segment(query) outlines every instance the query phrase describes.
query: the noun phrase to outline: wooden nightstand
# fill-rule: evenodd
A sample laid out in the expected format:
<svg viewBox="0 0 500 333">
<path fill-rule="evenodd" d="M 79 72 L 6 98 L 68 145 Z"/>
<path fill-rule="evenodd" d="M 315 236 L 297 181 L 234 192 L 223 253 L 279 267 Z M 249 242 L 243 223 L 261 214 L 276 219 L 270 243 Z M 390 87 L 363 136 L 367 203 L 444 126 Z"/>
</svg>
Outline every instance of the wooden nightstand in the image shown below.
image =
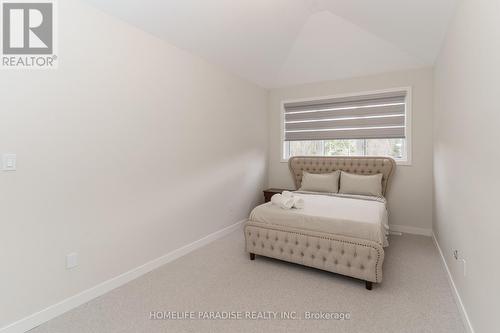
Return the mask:
<svg viewBox="0 0 500 333">
<path fill-rule="evenodd" d="M 279 193 L 280 194 L 284 191 L 292 191 L 294 190 L 285 189 L 271 188 L 263 191 L 265 200 L 265 202 L 269 202 L 270 201 L 272 196 Z"/>
</svg>

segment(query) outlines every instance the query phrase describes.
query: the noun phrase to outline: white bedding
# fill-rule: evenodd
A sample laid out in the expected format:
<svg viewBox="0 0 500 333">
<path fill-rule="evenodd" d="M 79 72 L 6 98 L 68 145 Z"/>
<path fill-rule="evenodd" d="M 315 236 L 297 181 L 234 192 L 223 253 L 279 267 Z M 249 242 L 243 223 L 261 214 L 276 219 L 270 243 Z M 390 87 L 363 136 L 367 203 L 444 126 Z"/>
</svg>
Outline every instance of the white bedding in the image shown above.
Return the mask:
<svg viewBox="0 0 500 333">
<path fill-rule="evenodd" d="M 250 220 L 258 222 L 329 233 L 374 241 L 384 246 L 388 245 L 387 237 L 388 231 L 388 216 L 385 199 L 378 197 L 352 196 L 329 194 L 319 194 L 294 192 L 294 195 L 299 196 L 304 199 L 304 208 L 286 210 L 268 203 L 255 207 L 250 215 Z"/>
</svg>

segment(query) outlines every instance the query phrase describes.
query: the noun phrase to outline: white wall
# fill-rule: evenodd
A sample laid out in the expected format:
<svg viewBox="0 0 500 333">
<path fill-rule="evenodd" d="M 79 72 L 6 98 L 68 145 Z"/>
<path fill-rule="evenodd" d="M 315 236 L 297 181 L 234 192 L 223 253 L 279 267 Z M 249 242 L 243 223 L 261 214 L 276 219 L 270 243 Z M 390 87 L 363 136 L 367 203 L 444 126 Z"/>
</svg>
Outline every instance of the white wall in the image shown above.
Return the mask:
<svg viewBox="0 0 500 333">
<path fill-rule="evenodd" d="M 390 73 L 364 77 L 287 87 L 270 91 L 269 106 L 270 139 L 268 185 L 273 187 L 293 188 L 293 181 L 289 172 L 287 163 L 280 162 L 280 105 L 283 100 L 317 97 L 339 94 L 378 90 L 396 87 L 411 86 L 413 103 L 412 108 L 413 117 L 412 122 L 413 142 L 413 162 L 411 166 L 398 166 L 392 182 L 390 191 L 388 195 L 390 214 L 390 224 L 406 227 L 431 230 L 432 226 L 432 102 L 432 68 Z"/>
<path fill-rule="evenodd" d="M 26 316 L 244 218 L 261 198 L 266 179 L 267 140 L 267 91 L 224 72 L 208 63 L 75 0 L 59 1 L 60 38 L 59 67 L 56 71 L 0 71 L 0 153 L 18 153 L 18 168 L 16 172 L 0 172 L 0 327 Z M 80 254 L 80 267 L 69 271 L 64 268 L 66 254 L 74 251 Z"/>
<path fill-rule="evenodd" d="M 499 172 L 500 112 L 498 104 L 500 81 L 500 19 L 500 2 L 492 0 L 464 0 L 460 4 L 435 68 L 435 119 L 434 134 L 435 222 L 434 229 L 472 324 L 476 332 L 498 332 L 498 310 L 500 306 L 500 253 L 499 246 L 500 232 L 499 193 L 500 183 Z M 451 251 L 457 248 L 467 263 L 467 271 L 464 277 L 462 264 L 453 259 Z"/>
</svg>

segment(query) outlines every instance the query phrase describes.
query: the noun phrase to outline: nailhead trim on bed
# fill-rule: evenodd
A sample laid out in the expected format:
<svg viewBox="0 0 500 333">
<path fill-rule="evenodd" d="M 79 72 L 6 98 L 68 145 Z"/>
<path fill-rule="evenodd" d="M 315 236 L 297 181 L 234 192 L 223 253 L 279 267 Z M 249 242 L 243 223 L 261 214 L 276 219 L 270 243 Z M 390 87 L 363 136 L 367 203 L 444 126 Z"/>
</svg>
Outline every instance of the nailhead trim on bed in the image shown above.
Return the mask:
<svg viewBox="0 0 500 333">
<path fill-rule="evenodd" d="M 311 156 L 307 157 L 297 156 L 289 158 L 289 168 L 294 180 L 294 182 L 297 190 L 301 187 L 302 177 L 304 171 L 311 173 L 330 173 L 339 170 L 355 174 L 366 175 L 382 173 L 382 193 L 385 194 L 389 185 L 390 176 L 395 168 L 395 162 L 392 158 L 386 157 L 313 157 Z"/>
<path fill-rule="evenodd" d="M 384 251 L 381 245 L 372 241 L 313 231 L 293 228 L 285 226 L 274 227 L 270 224 L 251 221 L 246 222 L 245 229 L 246 248 L 248 252 L 317 268 L 373 282 L 382 282 L 382 268 L 384 257 Z M 382 194 L 385 195 L 389 187 L 389 182 L 396 165 L 392 157 L 308 157 L 297 156 L 289 159 L 289 167 L 297 190 L 301 185 L 303 172 L 318 173 L 329 173 L 338 170 L 362 175 L 366 175 L 382 173 Z M 328 248 L 327 252 L 321 248 L 320 242 L 327 242 L 323 248 Z M 266 235 L 265 240 L 260 240 L 260 232 Z M 289 238 L 295 237 L 295 242 L 289 242 Z M 298 238 L 305 237 L 305 242 Z M 309 244 L 317 244 L 310 248 Z M 268 234 L 273 231 L 275 235 Z"/>
<path fill-rule="evenodd" d="M 309 266 L 374 282 L 382 282 L 382 268 L 384 253 L 382 246 L 374 242 L 341 236 L 295 230 L 291 230 L 285 227 L 281 228 L 269 227 L 249 220 L 245 227 L 246 248 L 248 252 Z M 320 240 L 325 240 L 329 243 L 320 244 Z M 275 231 L 276 235 L 269 235 L 270 231 Z M 306 238 L 301 241 L 297 236 Z M 345 245 L 352 246 L 346 250 Z M 295 241 L 290 242 L 294 237 Z"/>
</svg>

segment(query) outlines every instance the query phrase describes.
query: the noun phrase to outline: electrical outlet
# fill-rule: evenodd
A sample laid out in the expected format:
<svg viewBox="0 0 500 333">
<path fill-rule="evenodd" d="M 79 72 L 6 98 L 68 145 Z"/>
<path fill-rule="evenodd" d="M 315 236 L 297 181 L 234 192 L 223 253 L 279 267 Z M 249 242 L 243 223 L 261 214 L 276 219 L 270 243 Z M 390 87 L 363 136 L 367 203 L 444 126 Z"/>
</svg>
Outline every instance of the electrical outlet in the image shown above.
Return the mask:
<svg viewBox="0 0 500 333">
<path fill-rule="evenodd" d="M 66 267 L 67 269 L 71 269 L 77 266 L 78 266 L 78 254 L 76 253 L 71 253 L 66 255 Z"/>
<path fill-rule="evenodd" d="M 16 158 L 17 160 L 16 154 L 3 154 L 2 159 L 2 167 L 3 171 L 15 171 L 16 169 Z"/>
<path fill-rule="evenodd" d="M 466 276 L 466 261 L 465 259 L 460 257 L 459 253 L 460 252 L 456 249 L 453 250 L 453 255 L 454 259 L 462 263 L 463 271 L 463 275 Z"/>
</svg>

